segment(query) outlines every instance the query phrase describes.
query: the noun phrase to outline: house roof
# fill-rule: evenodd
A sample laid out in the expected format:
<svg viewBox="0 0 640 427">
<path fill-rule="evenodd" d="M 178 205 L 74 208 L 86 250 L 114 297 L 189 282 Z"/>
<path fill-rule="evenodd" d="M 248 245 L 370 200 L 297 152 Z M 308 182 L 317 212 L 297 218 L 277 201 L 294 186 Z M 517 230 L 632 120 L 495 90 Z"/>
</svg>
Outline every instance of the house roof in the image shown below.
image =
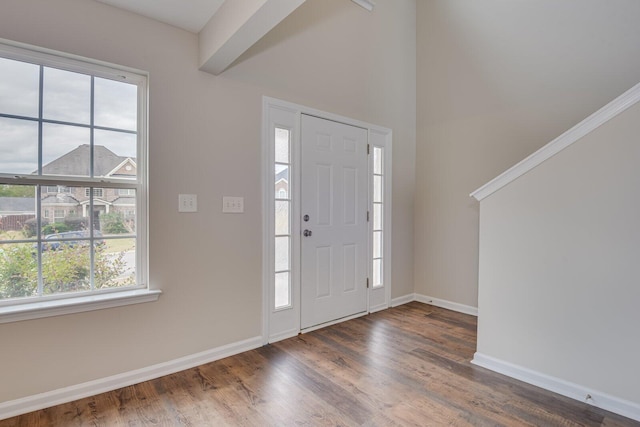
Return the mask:
<svg viewBox="0 0 640 427">
<path fill-rule="evenodd" d="M 289 168 L 287 167 L 280 172 L 276 174 L 275 181 L 277 182 L 281 180 L 284 180 L 288 182 L 289 176 Z"/>
<path fill-rule="evenodd" d="M 35 198 L 27 197 L 0 197 L 0 212 L 35 212 Z"/>
<path fill-rule="evenodd" d="M 54 195 L 47 195 L 42 198 L 42 205 L 71 205 L 75 206 L 80 202 L 76 198 L 68 194 L 59 193 Z"/>
<path fill-rule="evenodd" d="M 84 144 L 43 166 L 43 174 L 50 175 L 90 176 L 90 144 Z M 118 156 L 106 147 L 99 145 L 94 145 L 94 176 L 106 176 L 118 166 L 128 159 L 128 157 Z"/>
</svg>

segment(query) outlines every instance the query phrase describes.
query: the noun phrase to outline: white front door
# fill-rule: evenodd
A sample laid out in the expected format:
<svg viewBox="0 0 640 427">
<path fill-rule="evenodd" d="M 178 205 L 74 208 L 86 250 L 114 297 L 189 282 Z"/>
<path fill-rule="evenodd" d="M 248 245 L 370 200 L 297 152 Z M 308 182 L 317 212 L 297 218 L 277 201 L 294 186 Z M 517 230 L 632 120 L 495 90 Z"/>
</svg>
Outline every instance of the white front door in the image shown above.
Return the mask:
<svg viewBox="0 0 640 427">
<path fill-rule="evenodd" d="M 303 114 L 301 132 L 301 229 L 303 233 L 301 240 L 301 328 L 304 329 L 367 311 L 368 244 L 367 201 L 368 187 L 367 130 Z"/>
</svg>

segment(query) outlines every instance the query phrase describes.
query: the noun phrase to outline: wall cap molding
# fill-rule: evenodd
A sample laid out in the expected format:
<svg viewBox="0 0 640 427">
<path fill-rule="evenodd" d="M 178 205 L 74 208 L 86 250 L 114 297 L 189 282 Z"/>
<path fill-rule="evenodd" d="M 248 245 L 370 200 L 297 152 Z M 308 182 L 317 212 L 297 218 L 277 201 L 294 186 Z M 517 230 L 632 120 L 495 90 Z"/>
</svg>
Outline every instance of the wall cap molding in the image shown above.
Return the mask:
<svg viewBox="0 0 640 427">
<path fill-rule="evenodd" d="M 640 101 L 640 84 L 638 84 L 614 100 L 529 156 L 470 194 L 470 196 L 480 201 L 536 167 L 545 161 L 579 140 L 591 132 Z"/>
<path fill-rule="evenodd" d="M 473 364 L 533 385 L 559 394 L 629 418 L 640 422 L 640 404 L 625 400 L 593 389 L 542 373 L 517 365 L 477 352 L 471 362 Z M 589 395 L 591 399 L 585 399 Z"/>
<path fill-rule="evenodd" d="M 261 347 L 262 343 L 262 337 L 258 336 L 212 349 L 131 371 L 34 395 L 10 401 L 0 402 L 0 420 L 16 416 L 110 391 L 147 381 L 188 369 Z"/>
</svg>

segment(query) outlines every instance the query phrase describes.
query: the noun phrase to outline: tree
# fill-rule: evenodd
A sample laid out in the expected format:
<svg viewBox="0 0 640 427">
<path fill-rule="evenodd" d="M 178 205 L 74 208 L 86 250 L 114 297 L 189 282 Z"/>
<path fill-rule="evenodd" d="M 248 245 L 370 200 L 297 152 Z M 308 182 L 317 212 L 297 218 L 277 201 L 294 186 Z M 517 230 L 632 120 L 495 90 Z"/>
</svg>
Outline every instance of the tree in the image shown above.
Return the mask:
<svg viewBox="0 0 640 427">
<path fill-rule="evenodd" d="M 30 245 L 26 244 L 9 244 L 0 249 L 0 299 L 24 297 L 35 295 L 37 291 L 37 274 L 38 276 L 37 262 L 32 253 Z"/>
<path fill-rule="evenodd" d="M 62 246 L 57 250 L 42 251 L 43 295 L 65 292 L 76 292 L 90 289 L 90 251 L 87 245 L 76 244 Z M 37 295 L 37 281 L 38 273 L 36 249 L 30 244 L 6 244 L 0 250 L 0 299 L 24 297 Z M 126 286 L 134 284 L 134 279 L 123 275 L 127 267 L 124 258 L 125 252 L 115 253 L 106 253 L 106 244 L 95 245 L 94 260 L 94 285 L 96 289 Z"/>
<path fill-rule="evenodd" d="M 106 234 L 120 234 L 127 233 L 128 231 L 124 223 L 122 215 L 116 212 L 109 213 L 100 215 L 101 230 Z"/>
<path fill-rule="evenodd" d="M 71 228 L 65 223 L 61 223 L 57 222 L 55 223 L 43 225 L 42 230 L 42 232 L 45 236 L 53 234 L 61 233 L 65 232 L 70 231 Z"/>
<path fill-rule="evenodd" d="M 30 186 L 22 185 L 18 185 L 0 184 L 0 197 L 14 197 L 31 198 L 35 197 L 35 191 L 34 187 Z"/>
</svg>

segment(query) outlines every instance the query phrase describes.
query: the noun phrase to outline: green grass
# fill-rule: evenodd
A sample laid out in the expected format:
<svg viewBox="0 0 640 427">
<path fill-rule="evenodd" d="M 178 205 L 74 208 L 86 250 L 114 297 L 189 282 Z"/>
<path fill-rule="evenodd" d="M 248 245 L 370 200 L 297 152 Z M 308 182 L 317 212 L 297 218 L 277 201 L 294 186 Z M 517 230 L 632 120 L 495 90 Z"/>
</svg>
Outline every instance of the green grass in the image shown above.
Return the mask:
<svg viewBox="0 0 640 427">
<path fill-rule="evenodd" d="M 116 253 L 123 252 L 135 249 L 135 239 L 105 239 L 105 253 Z"/>
<path fill-rule="evenodd" d="M 0 240 L 21 240 L 26 239 L 22 231 L 0 231 Z"/>
</svg>

